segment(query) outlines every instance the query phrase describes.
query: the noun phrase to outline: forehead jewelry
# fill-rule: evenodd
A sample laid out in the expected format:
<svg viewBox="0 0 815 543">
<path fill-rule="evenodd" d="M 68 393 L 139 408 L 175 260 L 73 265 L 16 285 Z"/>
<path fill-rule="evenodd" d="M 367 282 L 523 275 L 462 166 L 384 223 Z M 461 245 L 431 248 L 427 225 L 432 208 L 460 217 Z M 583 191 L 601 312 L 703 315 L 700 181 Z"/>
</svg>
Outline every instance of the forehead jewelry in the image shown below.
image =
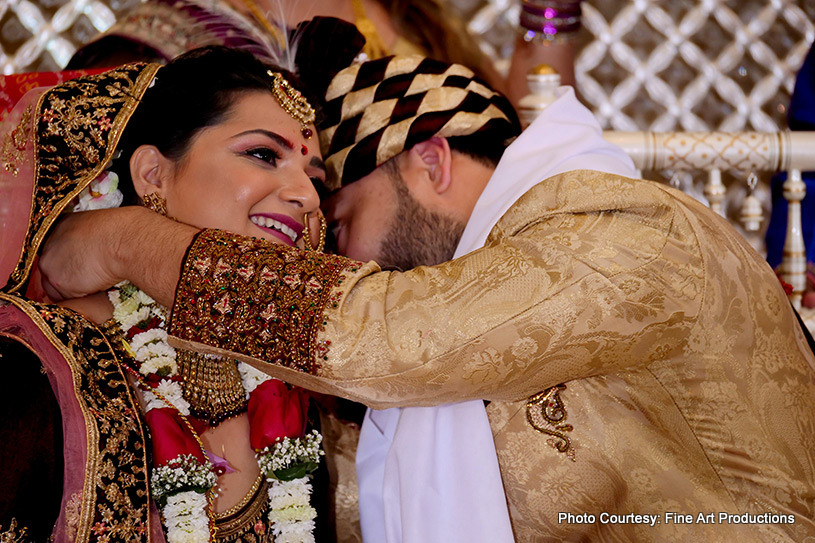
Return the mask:
<svg viewBox="0 0 815 543">
<path fill-rule="evenodd" d="M 307 139 L 311 138 L 313 133 L 308 125 L 314 123 L 316 117 L 315 111 L 304 96 L 288 82 L 284 76 L 279 72 L 268 70 L 267 73 L 273 80 L 273 92 L 275 97 L 282 108 L 293 118 L 300 123 L 302 136 Z"/>
</svg>

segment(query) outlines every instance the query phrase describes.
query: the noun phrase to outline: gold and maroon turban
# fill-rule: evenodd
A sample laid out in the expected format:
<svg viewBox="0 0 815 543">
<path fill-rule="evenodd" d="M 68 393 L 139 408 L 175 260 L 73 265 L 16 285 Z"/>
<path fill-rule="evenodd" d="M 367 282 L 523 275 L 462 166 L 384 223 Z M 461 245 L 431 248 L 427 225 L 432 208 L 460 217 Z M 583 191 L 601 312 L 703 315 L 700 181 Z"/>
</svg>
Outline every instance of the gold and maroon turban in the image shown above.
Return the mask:
<svg viewBox="0 0 815 543">
<path fill-rule="evenodd" d="M 493 132 L 497 146 L 521 133 L 516 113 L 507 98 L 492 90 L 469 69 L 461 65 L 446 63 L 418 56 L 393 56 L 352 65 L 340 71 L 328 85 L 320 130 L 320 142 L 333 190 L 366 176 L 380 165 L 416 144 L 436 136 L 454 137 Z"/>
</svg>

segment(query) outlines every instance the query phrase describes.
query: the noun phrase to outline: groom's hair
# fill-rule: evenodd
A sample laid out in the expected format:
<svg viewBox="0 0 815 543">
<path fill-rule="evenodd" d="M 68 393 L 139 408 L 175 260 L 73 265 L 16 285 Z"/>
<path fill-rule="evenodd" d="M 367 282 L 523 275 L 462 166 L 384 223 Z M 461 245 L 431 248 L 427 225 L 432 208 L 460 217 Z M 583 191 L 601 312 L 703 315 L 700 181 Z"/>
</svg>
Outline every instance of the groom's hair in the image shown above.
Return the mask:
<svg viewBox="0 0 815 543">
<path fill-rule="evenodd" d="M 394 56 L 353 65 L 339 72 L 330 83 L 325 94 L 324 119 L 319 128 L 321 146 L 330 177 L 334 179 L 334 189 L 362 178 L 387 161 L 417 144 L 435 136 L 446 137 L 452 150 L 464 153 L 485 164 L 495 166 L 508 145 L 521 131 L 516 112 L 507 98 L 493 90 L 466 67 L 416 56 Z"/>
</svg>

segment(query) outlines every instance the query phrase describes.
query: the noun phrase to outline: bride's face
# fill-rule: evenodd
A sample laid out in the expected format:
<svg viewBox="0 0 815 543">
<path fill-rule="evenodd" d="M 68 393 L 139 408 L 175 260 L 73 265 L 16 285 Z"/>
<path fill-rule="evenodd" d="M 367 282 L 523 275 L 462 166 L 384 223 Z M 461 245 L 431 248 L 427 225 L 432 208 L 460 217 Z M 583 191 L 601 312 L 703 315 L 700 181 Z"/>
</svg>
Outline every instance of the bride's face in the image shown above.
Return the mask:
<svg viewBox="0 0 815 543">
<path fill-rule="evenodd" d="M 205 128 L 194 137 L 185 156 L 175 164 L 163 194 L 167 202 L 168 215 L 182 222 L 202 228 L 217 228 L 238 234 L 257 237 L 294 246 L 301 240 L 305 213 L 317 212 L 320 202 L 314 183 L 323 183 L 326 174 L 317 138 L 305 139 L 300 124 L 284 111 L 272 95 L 262 92 L 249 92 L 240 96 L 221 123 Z"/>
</svg>

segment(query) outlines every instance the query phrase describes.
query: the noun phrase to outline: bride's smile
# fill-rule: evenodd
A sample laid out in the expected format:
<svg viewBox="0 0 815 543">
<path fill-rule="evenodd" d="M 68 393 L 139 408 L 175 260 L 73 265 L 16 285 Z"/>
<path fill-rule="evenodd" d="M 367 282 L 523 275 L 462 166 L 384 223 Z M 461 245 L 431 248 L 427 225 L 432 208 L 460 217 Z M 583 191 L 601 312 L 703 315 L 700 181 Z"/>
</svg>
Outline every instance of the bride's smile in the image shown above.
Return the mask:
<svg viewBox="0 0 815 543">
<path fill-rule="evenodd" d="M 157 192 L 166 199 L 168 215 L 182 222 L 203 228 L 216 228 L 294 246 L 302 239 L 304 214 L 318 212 L 319 198 L 315 185 L 324 184 L 326 172 L 316 139 L 306 139 L 300 124 L 282 109 L 274 97 L 267 92 L 244 92 L 222 119 L 200 131 L 191 141 L 182 158 L 173 161 L 146 145 L 135 152 L 131 161 L 134 183 L 139 194 Z"/>
<path fill-rule="evenodd" d="M 280 238 L 283 242 L 293 246 L 303 233 L 303 225 L 289 217 L 277 214 L 263 214 L 250 215 L 250 221 L 258 226 L 262 231 L 267 232 Z"/>
</svg>

